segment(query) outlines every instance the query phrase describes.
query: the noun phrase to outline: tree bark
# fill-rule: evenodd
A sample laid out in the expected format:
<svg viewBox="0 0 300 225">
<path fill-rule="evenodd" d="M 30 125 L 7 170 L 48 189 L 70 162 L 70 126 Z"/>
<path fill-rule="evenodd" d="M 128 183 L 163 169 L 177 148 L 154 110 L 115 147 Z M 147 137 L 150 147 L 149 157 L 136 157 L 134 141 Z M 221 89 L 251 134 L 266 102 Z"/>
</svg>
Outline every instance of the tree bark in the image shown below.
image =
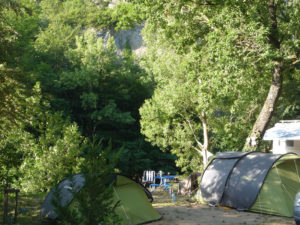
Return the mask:
<svg viewBox="0 0 300 225">
<path fill-rule="evenodd" d="M 200 118 L 202 122 L 203 138 L 203 143 L 201 143 L 197 137 L 197 135 L 195 132 L 189 119 L 184 118 L 185 117 L 181 114 L 179 114 L 183 117 L 190 129 L 194 137 L 195 142 L 196 140 L 197 147 L 195 146 L 193 146 L 194 150 L 196 150 L 202 157 L 204 166 L 206 166 L 208 162 L 208 158 L 213 154 L 208 151 L 210 146 L 209 145 L 209 137 L 208 133 L 207 120 L 205 112 L 203 111 Z"/>
<path fill-rule="evenodd" d="M 268 94 L 262 109 L 253 127 L 250 137 L 248 138 L 244 147 L 244 150 L 251 150 L 253 151 L 258 150 L 267 127 L 273 115 L 276 105 L 277 101 L 280 96 L 282 87 L 283 79 L 283 70 L 284 66 L 282 60 L 281 62 L 277 61 L 275 64 L 272 77 L 272 80 Z M 277 14 L 276 9 L 277 11 L 277 6 L 274 0 L 269 0 L 268 3 L 269 14 L 270 24 L 270 28 L 269 41 L 275 50 L 280 50 L 280 42 L 278 37 Z"/>
<path fill-rule="evenodd" d="M 246 148 L 247 149 L 249 149 L 253 151 L 257 150 L 260 145 L 261 142 L 264 134 L 269 123 L 273 115 L 276 105 L 281 93 L 283 78 L 283 67 L 282 63 L 276 63 L 273 74 L 272 79 L 271 85 L 266 99 L 263 107 L 254 125 L 251 133 L 250 138 L 247 139 Z"/>
<path fill-rule="evenodd" d="M 209 138 L 208 134 L 207 121 L 205 112 L 202 112 L 202 116 L 201 121 L 202 119 L 203 136 L 203 142 L 202 151 L 201 153 L 203 158 L 203 162 L 204 166 L 206 166 L 208 162 L 208 159 L 211 154 L 211 153 L 208 152 L 209 146 Z"/>
</svg>

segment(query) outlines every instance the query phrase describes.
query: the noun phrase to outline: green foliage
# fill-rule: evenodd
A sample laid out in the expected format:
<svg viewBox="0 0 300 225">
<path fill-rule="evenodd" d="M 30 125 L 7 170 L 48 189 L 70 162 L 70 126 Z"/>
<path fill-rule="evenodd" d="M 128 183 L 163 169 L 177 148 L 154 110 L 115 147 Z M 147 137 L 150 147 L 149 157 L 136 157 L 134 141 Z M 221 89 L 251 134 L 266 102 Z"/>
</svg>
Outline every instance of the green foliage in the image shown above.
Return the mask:
<svg viewBox="0 0 300 225">
<path fill-rule="evenodd" d="M 8 68 L 5 64 L 0 64 L 0 125 L 0 165 L 1 169 L 0 176 L 0 188 L 9 188 L 16 185 L 21 174 L 20 167 L 24 159 L 27 155 L 28 150 L 34 146 L 34 142 L 31 135 L 22 129 L 22 123 L 24 119 L 24 115 L 22 109 L 25 105 L 25 98 L 26 98 L 24 85 L 20 81 L 23 75 L 19 69 Z"/>
<path fill-rule="evenodd" d="M 181 167 L 183 172 L 186 172 L 192 170 L 199 170 L 199 165 L 200 157 L 196 151 L 192 150 L 196 142 L 193 134 L 200 134 L 202 128 L 199 116 L 201 113 L 197 115 L 197 102 L 193 102 L 194 98 L 192 93 L 187 88 L 185 84 L 178 86 L 177 85 L 173 86 L 176 81 L 172 81 L 170 85 L 164 87 L 167 89 L 157 89 L 151 99 L 146 101 L 142 108 L 140 109 L 141 117 L 141 122 L 142 132 L 152 144 L 157 145 L 160 149 L 169 150 L 178 157 L 176 162 L 177 166 Z M 193 168 L 195 165 L 194 161 L 196 161 L 197 166 Z"/>
<path fill-rule="evenodd" d="M 17 33 L 12 25 L 9 20 L 6 19 L 6 16 L 11 13 L 15 14 L 14 15 L 20 11 L 20 6 L 17 2 L 9 0 L 5 0 L 0 2 L 0 28 L 1 32 L 0 33 L 0 64 L 4 62 L 8 56 L 14 42 L 17 37 Z"/>
<path fill-rule="evenodd" d="M 266 1 L 255 2 L 243 1 L 173 1 L 138 1 L 132 1 L 139 4 L 147 15 L 147 19 L 144 31 L 144 35 L 147 45 L 150 49 L 144 63 L 144 68 L 152 74 L 157 86 L 152 98 L 146 102 L 140 110 L 142 131 L 151 143 L 165 149 L 170 150 L 178 156 L 177 163 L 185 170 L 191 165 L 188 160 L 192 155 L 199 142 L 203 142 L 201 124 L 203 120 L 201 113 L 206 113 L 212 151 L 241 150 L 254 122 L 265 99 L 272 75 L 275 62 L 279 60 L 283 61 L 286 56 L 298 55 L 292 61 L 299 56 L 299 40 L 296 34 L 295 23 L 299 28 L 298 9 L 299 3 L 291 4 L 285 1 L 276 1 L 278 16 L 278 31 L 274 31 L 274 26 L 271 24 L 269 6 Z M 276 46 L 276 34 L 281 42 L 280 51 Z M 291 66 L 287 60 L 287 67 Z"/>
<path fill-rule="evenodd" d="M 63 118 L 62 114 L 58 112 L 54 113 L 50 112 L 48 103 L 41 98 L 40 90 L 38 85 L 36 85 L 34 90 L 36 94 L 27 99 L 26 113 L 28 117 L 27 122 L 24 129 L 31 133 L 35 136 L 35 146 L 27 150 L 27 156 L 22 165 L 22 169 L 24 172 L 22 179 L 22 186 L 25 191 L 34 191 L 48 189 L 55 185 L 67 175 L 73 173 L 77 173 L 83 160 L 81 157 L 82 151 L 81 147 L 84 139 L 79 132 L 77 125 Z"/>
<path fill-rule="evenodd" d="M 300 71 L 299 69 L 295 69 L 292 74 L 286 74 L 286 78 L 284 83 L 283 86 L 282 96 L 279 100 L 279 105 L 276 111 L 276 113 L 272 122 L 272 124 L 274 124 L 279 120 L 293 120 L 300 119 L 300 109 L 299 94 Z"/>
<path fill-rule="evenodd" d="M 163 152 L 157 148 L 155 148 L 147 142 L 145 142 L 143 137 L 141 137 L 135 141 L 127 142 L 123 142 L 120 151 L 120 157 L 117 166 L 121 171 L 123 175 L 131 176 L 137 175 L 141 176 L 144 170 L 149 170 L 162 171 L 169 172 L 175 175 L 177 171 L 175 163 L 176 157 L 168 152 Z"/>
<path fill-rule="evenodd" d="M 151 100 L 147 100 L 143 107 L 140 110 L 142 131 L 150 142 L 164 149 L 170 150 L 179 157 L 177 165 L 183 167 L 183 170 L 187 170 L 191 166 L 190 159 L 192 158 L 196 161 L 200 159 L 197 152 L 193 150 L 197 145 L 197 141 L 203 141 L 202 136 L 201 114 L 205 110 L 210 131 L 212 148 L 216 151 L 224 149 L 239 150 L 243 147 L 243 140 L 247 135 L 247 130 L 251 125 L 251 118 L 244 117 L 251 108 L 250 102 L 254 100 L 255 93 L 250 87 L 252 84 L 254 88 L 258 83 L 251 84 L 246 80 L 236 80 L 231 77 L 224 76 L 221 72 L 215 71 L 215 66 L 203 65 L 199 62 L 198 58 L 200 53 L 191 51 L 192 52 L 183 56 L 175 53 L 173 49 L 159 43 L 164 49 L 157 50 L 157 45 L 153 47 L 152 55 L 147 56 L 145 64 L 153 74 L 158 86 Z M 242 87 L 245 93 L 245 99 L 237 98 L 241 93 Z M 229 87 L 223 84 L 228 81 Z"/>
<path fill-rule="evenodd" d="M 25 99 L 24 92 L 25 92 L 24 87 L 20 81 L 22 75 L 21 71 L 17 69 L 9 68 L 4 64 L 0 64 L 0 100 L 1 98 L 0 105 L 0 122 L 7 124 L 17 124 L 22 118 L 21 106 L 24 105 L 24 97 Z"/>
<path fill-rule="evenodd" d="M 69 50 L 66 54 L 67 58 L 72 64 L 73 70 L 63 72 L 60 76 L 59 83 L 59 101 L 63 103 L 63 110 L 67 110 L 81 127 L 85 135 L 89 136 L 94 133 L 99 137 L 105 138 L 106 141 L 112 139 L 114 150 L 122 149 L 122 154 L 127 156 L 125 158 L 135 159 L 136 165 L 132 166 L 132 161 L 123 160 L 119 165 L 120 170 L 127 175 L 132 175 L 143 171 L 143 160 L 137 160 L 141 155 L 145 156 L 149 155 L 152 149 L 147 148 L 141 139 L 139 132 L 138 121 L 139 117 L 138 110 L 145 98 L 149 97 L 151 93 L 151 82 L 147 78 L 144 71 L 134 64 L 134 58 L 129 49 L 126 49 L 121 56 L 117 55 L 113 39 L 109 39 L 105 45 L 101 39 L 96 39 L 94 31 L 90 30 L 83 35 L 76 38 L 76 48 Z M 65 109 L 67 104 L 70 109 Z"/>
<path fill-rule="evenodd" d="M 58 204 L 60 197 L 58 192 L 55 197 L 59 197 L 55 200 L 56 210 L 59 220 L 59 224 L 68 225 L 96 225 L 100 224 L 111 225 L 120 224 L 120 219 L 115 212 L 115 209 L 119 203 L 114 203 L 113 198 L 114 193 L 112 180 L 114 176 L 114 170 L 116 163 L 117 155 L 111 156 L 111 146 L 104 148 L 100 142 L 94 140 L 85 145 L 85 161 L 81 168 L 85 181 L 85 185 L 78 193 L 74 193 L 74 198 L 70 206 L 63 207 Z"/>
<path fill-rule="evenodd" d="M 35 44 L 37 50 L 41 52 L 46 53 L 58 62 L 58 61 L 63 60 L 58 66 L 64 65 L 67 63 L 64 57 L 64 52 L 70 47 L 74 46 L 75 42 L 75 37 L 82 33 L 82 30 L 90 28 L 95 29 L 116 29 L 132 27 L 136 21 L 140 21 L 139 16 L 136 12 L 134 6 L 130 4 L 121 4 L 112 9 L 108 7 L 109 2 L 104 0 L 100 1 L 72 0 L 63 1 L 59 0 L 51 1 L 53 0 L 45 0 L 40 3 L 41 10 L 40 19 L 42 24 L 41 31 L 38 35 Z"/>
<path fill-rule="evenodd" d="M 26 55 L 31 59 L 32 57 L 29 46 L 31 46 L 37 30 L 37 18 L 36 14 L 37 6 L 34 1 L 26 0 L 5 0 L 1 1 L 0 10 L 0 28 L 1 32 L 0 37 L 0 63 L 6 62 L 10 67 L 14 64 L 14 67 L 21 67 L 20 63 L 23 59 L 22 55 Z"/>
<path fill-rule="evenodd" d="M 4 183 L 13 182 L 12 186 L 21 184 L 25 191 L 43 190 L 52 186 L 69 173 L 78 171 L 78 167 L 81 163 L 82 145 L 85 139 L 81 134 L 90 137 L 94 134 L 99 137 L 103 137 L 105 143 L 111 138 L 113 151 L 122 149 L 123 161 L 117 165 L 120 170 L 128 175 L 142 172 L 146 168 L 163 168 L 174 169 L 173 158 L 153 148 L 143 141 L 140 133 L 138 108 L 142 105 L 143 101 L 151 96 L 153 83 L 144 70 L 137 65 L 137 60 L 131 53 L 130 48 L 125 49 L 121 55 L 116 49 L 111 38 L 108 42 L 96 39 L 96 35 L 99 29 L 106 29 L 110 31 L 132 27 L 136 22 L 140 22 L 143 17 L 135 4 L 118 4 L 113 8 L 108 8 L 109 1 L 66 0 L 44 1 L 20 0 L 13 1 L 5 0 L 0 2 L 0 108 L 0 122 L 2 123 L 0 131 L 3 154 L 1 164 L 5 169 L 6 178 L 1 175 Z M 34 94 L 31 90 L 38 80 L 42 87 L 35 87 Z"/>
<path fill-rule="evenodd" d="M 144 14 L 142 14 L 140 10 L 141 10 L 139 6 L 128 2 L 124 2 L 126 3 L 121 3 L 116 5 L 111 11 L 111 18 L 115 25 L 114 29 L 116 30 L 123 29 L 123 30 L 127 29 L 131 29 L 136 24 L 141 23 L 145 20 Z"/>
<path fill-rule="evenodd" d="M 19 183 L 19 179 L 22 174 L 21 166 L 24 160 L 27 155 L 28 150 L 34 146 L 34 142 L 30 134 L 16 126 L 12 127 L 5 124 L 1 124 L 0 131 L 0 165 L 1 169 L 0 174 L 0 189 L 15 187 Z"/>
<path fill-rule="evenodd" d="M 41 63 L 45 63 L 50 64 L 55 73 L 70 66 L 64 54 L 69 48 L 75 46 L 75 36 L 79 35 L 83 30 L 93 26 L 100 26 L 94 21 L 97 17 L 102 19 L 103 27 L 109 26 L 109 18 L 106 19 L 106 7 L 108 3 L 104 1 L 68 0 L 67 1 L 55 0 L 56 1 L 49 0 L 45 0 L 40 2 L 41 11 L 39 20 L 41 27 L 34 44 L 36 50 L 42 59 L 43 59 Z M 94 20 L 90 17 L 95 17 Z"/>
<path fill-rule="evenodd" d="M 19 184 L 19 179 L 22 174 L 22 169 L 20 168 L 24 160 L 27 156 L 28 150 L 34 147 L 34 141 L 31 135 L 23 129 L 24 114 L 22 110 L 25 106 L 26 92 L 26 86 L 22 82 L 24 79 L 25 75 L 23 71 L 15 66 L 17 64 L 12 62 L 16 61 L 16 52 L 19 46 L 18 45 L 23 39 L 23 35 L 20 31 L 18 21 L 28 16 L 30 12 L 25 2 L 5 0 L 0 2 L 0 87 L 0 143 L 0 165 L 1 169 L 0 176 L 0 183 L 1 189 L 15 187 Z"/>
<path fill-rule="evenodd" d="M 131 69 L 125 67 L 120 58 L 116 54 L 116 50 L 112 39 L 109 40 L 105 49 L 102 39 L 95 39 L 95 32 L 89 31 L 81 37 L 77 37 L 76 48 L 68 51 L 67 56 L 74 66 L 74 71 L 64 72 L 61 74 L 59 84 L 64 93 L 67 93 L 73 97 L 64 99 L 68 102 L 75 118 L 83 127 L 85 133 L 89 134 L 98 130 L 100 126 L 120 127 L 125 127 L 134 123 L 135 120 L 129 111 L 133 110 L 129 108 L 130 103 L 133 103 L 132 94 L 139 91 L 143 84 L 141 82 L 138 74 L 132 74 Z M 137 107 L 132 104 L 130 107 Z"/>
<path fill-rule="evenodd" d="M 153 83 L 146 74 L 137 64 L 137 59 L 132 55 L 130 47 L 124 50 L 121 54 L 117 52 L 113 38 L 103 41 L 97 37 L 98 28 L 104 29 L 109 28 L 110 30 L 128 28 L 133 26 L 135 22 L 141 20 L 141 14 L 137 13 L 136 6 L 131 4 L 118 4 L 113 8 L 107 8 L 108 3 L 104 1 L 82 2 L 81 6 L 73 10 L 73 5 L 81 1 L 57 1 L 57 5 L 54 1 L 42 1 L 41 6 L 41 12 L 40 16 L 42 29 L 37 36 L 35 43 L 35 48 L 38 52 L 38 62 L 33 70 L 35 79 L 40 80 L 44 95 L 50 100 L 52 109 L 62 111 L 80 126 L 79 128 L 85 136 L 90 137 L 94 134 L 106 140 L 112 139 L 112 147 L 114 151 L 122 149 L 123 154 L 132 159 L 141 159 L 141 155 L 146 156 L 154 156 L 152 152 L 153 148 L 149 148 L 144 142 L 140 145 L 141 136 L 139 130 L 139 116 L 138 109 L 146 98 L 151 96 Z M 119 164 L 120 171 L 130 176 L 136 173 L 142 173 L 144 160 L 135 160 L 137 166 L 132 166 L 130 162 L 125 160 Z M 161 157 L 168 161 L 167 165 L 174 165 L 167 154 L 160 154 Z M 71 16 L 70 12 L 74 10 L 78 12 Z M 153 160 L 149 160 L 149 164 L 155 164 Z M 89 13 L 80 13 L 81 10 Z"/>
</svg>

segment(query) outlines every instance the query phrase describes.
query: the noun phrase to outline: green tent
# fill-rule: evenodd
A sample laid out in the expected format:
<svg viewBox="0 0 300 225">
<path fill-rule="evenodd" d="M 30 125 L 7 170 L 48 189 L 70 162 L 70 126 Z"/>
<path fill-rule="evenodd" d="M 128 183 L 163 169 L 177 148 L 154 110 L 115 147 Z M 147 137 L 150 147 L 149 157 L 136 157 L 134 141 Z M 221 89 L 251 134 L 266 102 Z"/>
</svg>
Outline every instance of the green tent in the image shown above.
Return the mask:
<svg viewBox="0 0 300 225">
<path fill-rule="evenodd" d="M 210 163 L 206 168 L 201 179 L 200 185 L 201 187 L 197 193 L 197 197 L 200 201 L 214 205 L 227 206 L 241 210 L 248 210 L 256 212 L 271 214 L 289 217 L 293 217 L 293 208 L 295 195 L 300 189 L 300 156 L 293 154 L 280 155 L 257 152 L 248 152 L 246 153 L 238 152 L 219 153 Z"/>
<path fill-rule="evenodd" d="M 122 220 L 122 225 L 132 225 L 141 224 L 157 220 L 161 218 L 160 214 L 153 208 L 148 198 L 151 194 L 143 186 L 128 178 L 120 175 L 116 175 L 114 179 L 113 187 L 114 193 L 114 198 L 115 202 L 120 202 L 119 206 L 117 207 L 116 212 Z M 81 190 L 84 186 L 84 178 L 82 174 L 78 174 L 74 175 L 72 179 L 66 179 L 60 182 L 58 186 L 60 191 L 61 200 L 61 205 L 72 205 L 73 194 L 70 191 L 71 184 L 76 193 Z M 41 211 L 41 216 L 46 217 L 50 219 L 57 219 L 57 215 L 54 211 L 54 207 L 51 202 L 53 196 L 55 191 L 54 187 L 48 194 L 45 199 L 42 206 Z"/>
<path fill-rule="evenodd" d="M 141 185 L 126 177 L 122 176 L 118 176 L 114 187 L 115 197 L 116 202 L 120 200 L 121 204 L 117 209 L 117 214 L 122 218 L 123 222 L 122 224 L 127 225 L 139 224 L 156 220 L 160 219 L 161 217 L 157 211 L 153 208 L 147 197 L 144 190 Z"/>
<path fill-rule="evenodd" d="M 282 216 L 293 217 L 293 212 L 294 202 L 295 196 L 300 189 L 300 179 L 299 175 L 300 169 L 300 157 L 295 155 L 289 155 L 284 156 L 275 162 L 268 174 L 261 189 L 257 199 L 250 209 L 252 211 L 270 214 L 280 215 Z"/>
</svg>

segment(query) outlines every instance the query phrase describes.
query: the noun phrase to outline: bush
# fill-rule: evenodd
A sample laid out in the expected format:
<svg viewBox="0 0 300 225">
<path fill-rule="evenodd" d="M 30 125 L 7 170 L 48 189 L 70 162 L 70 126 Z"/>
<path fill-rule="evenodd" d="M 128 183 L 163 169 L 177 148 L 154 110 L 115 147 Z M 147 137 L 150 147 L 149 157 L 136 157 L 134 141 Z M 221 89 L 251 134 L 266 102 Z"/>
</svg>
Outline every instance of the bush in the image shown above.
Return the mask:
<svg viewBox="0 0 300 225">
<path fill-rule="evenodd" d="M 92 141 L 86 145 L 86 151 L 85 160 L 82 166 L 82 173 L 85 178 L 85 185 L 79 192 L 75 193 L 73 191 L 74 197 L 72 203 L 68 206 L 62 206 L 59 204 L 60 200 L 59 191 L 56 192 L 53 204 L 56 206 L 56 210 L 59 220 L 59 224 L 66 225 L 115 225 L 120 224 L 120 219 L 115 212 L 115 208 L 119 205 L 113 201 L 113 188 L 112 179 L 114 175 L 114 168 L 116 164 L 116 156 L 111 157 L 111 147 L 103 148 L 101 142 Z M 72 186 L 74 187 L 74 182 Z"/>
</svg>

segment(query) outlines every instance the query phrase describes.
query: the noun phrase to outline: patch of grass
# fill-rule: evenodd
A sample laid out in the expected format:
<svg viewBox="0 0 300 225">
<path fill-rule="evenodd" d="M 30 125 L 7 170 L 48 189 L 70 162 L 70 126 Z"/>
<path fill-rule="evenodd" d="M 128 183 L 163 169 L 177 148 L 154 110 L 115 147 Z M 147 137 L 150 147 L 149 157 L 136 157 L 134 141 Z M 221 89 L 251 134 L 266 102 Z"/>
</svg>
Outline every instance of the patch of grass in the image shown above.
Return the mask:
<svg viewBox="0 0 300 225">
<path fill-rule="evenodd" d="M 40 211 L 42 203 L 45 197 L 46 193 L 28 194 L 24 194 L 20 193 L 18 199 L 18 212 L 23 211 L 22 213 L 18 214 L 17 221 L 18 225 L 40 225 L 41 223 L 41 219 L 39 216 Z M 9 212 L 10 214 L 14 214 L 14 210 L 15 204 L 14 199 L 14 195 L 10 195 L 9 198 Z M 3 204 L 0 204 L 0 221 L 4 220 L 3 219 Z M 1 196 L 1 202 L 3 202 L 3 196 Z"/>
</svg>

